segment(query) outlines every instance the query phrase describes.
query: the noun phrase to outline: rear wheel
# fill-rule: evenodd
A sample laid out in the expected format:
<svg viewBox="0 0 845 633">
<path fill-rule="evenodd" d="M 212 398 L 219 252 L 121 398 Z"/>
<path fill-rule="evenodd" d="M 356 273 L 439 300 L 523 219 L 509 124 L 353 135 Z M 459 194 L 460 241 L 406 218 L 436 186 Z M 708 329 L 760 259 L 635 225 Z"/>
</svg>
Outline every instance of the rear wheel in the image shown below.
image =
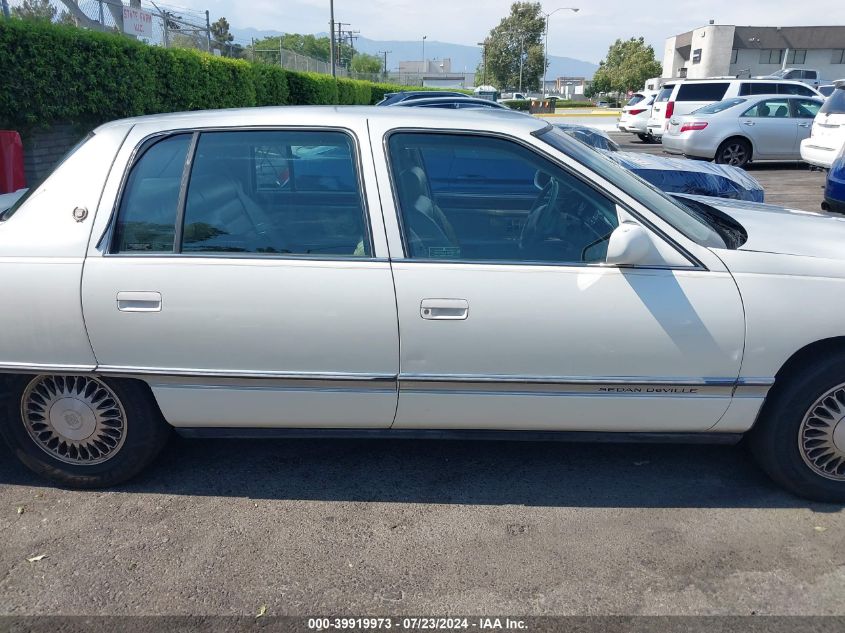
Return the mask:
<svg viewBox="0 0 845 633">
<path fill-rule="evenodd" d="M 752 154 L 752 149 L 750 143 L 746 140 L 738 137 L 725 140 L 719 147 L 715 156 L 715 162 L 722 164 L 732 165 L 738 167 L 744 167 L 750 162 Z"/>
<path fill-rule="evenodd" d="M 769 396 L 757 423 L 749 434 L 749 444 L 757 461 L 773 480 L 800 496 L 819 501 L 845 503 L 845 356 L 827 357 L 813 366 L 792 372 L 786 376 L 783 384 L 775 386 Z"/>
<path fill-rule="evenodd" d="M 637 134 L 638 137 L 642 142 L 647 143 L 651 142 L 651 138 L 649 135 L 645 134 Z"/>
<path fill-rule="evenodd" d="M 154 459 L 166 442 L 171 429 L 161 415 L 147 386 L 133 380 L 107 380 L 90 376 L 41 375 L 8 377 L 5 382 L 4 419 L 0 421 L 0 432 L 20 460 L 33 471 L 58 483 L 72 487 L 91 488 L 115 485 L 135 475 Z"/>
</svg>

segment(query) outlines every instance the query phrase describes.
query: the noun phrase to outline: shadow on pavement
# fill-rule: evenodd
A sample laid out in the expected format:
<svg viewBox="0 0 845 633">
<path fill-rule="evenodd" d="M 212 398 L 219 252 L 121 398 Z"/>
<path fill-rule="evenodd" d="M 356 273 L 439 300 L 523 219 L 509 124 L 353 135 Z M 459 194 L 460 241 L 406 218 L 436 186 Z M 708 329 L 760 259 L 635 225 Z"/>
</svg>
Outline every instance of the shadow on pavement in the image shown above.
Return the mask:
<svg viewBox="0 0 845 633">
<path fill-rule="evenodd" d="M 838 511 L 842 508 L 803 501 L 779 489 L 759 471 L 743 448 L 735 446 L 601 444 L 520 442 L 477 442 L 426 440 L 186 440 L 175 438 L 155 464 L 133 481 L 118 488 L 122 492 L 296 500 L 546 506 L 601 507 L 647 507 L 786 508 L 812 507 L 819 511 Z M 22 467 L 4 445 L 0 451 L 0 484 L 49 486 Z"/>
</svg>

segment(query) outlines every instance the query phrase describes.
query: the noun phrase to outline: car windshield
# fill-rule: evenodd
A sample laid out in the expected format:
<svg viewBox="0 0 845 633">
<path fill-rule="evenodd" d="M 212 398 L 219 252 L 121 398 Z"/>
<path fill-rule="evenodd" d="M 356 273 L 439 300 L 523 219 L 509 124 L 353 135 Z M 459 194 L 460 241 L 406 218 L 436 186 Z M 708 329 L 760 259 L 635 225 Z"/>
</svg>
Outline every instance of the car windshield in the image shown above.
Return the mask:
<svg viewBox="0 0 845 633">
<path fill-rule="evenodd" d="M 845 114 L 845 86 L 836 89 L 826 100 L 824 104 L 820 109 L 820 113 L 829 114 Z"/>
<path fill-rule="evenodd" d="M 565 132 L 551 125 L 549 128 L 540 132 L 537 137 L 559 151 L 568 155 L 646 206 L 662 219 L 674 227 L 689 239 L 703 246 L 718 248 L 727 248 L 727 243 L 706 214 L 683 204 L 678 200 L 671 197 L 601 153 L 588 149 L 581 143 L 574 142 Z"/>
<path fill-rule="evenodd" d="M 656 103 L 668 101 L 673 91 L 674 87 L 673 85 L 667 85 L 662 88 L 655 99 Z"/>
<path fill-rule="evenodd" d="M 692 114 L 715 114 L 734 107 L 747 101 L 747 99 L 735 98 L 717 102 L 694 110 Z"/>
<path fill-rule="evenodd" d="M 784 69 L 782 69 L 770 74 L 769 77 L 777 78 L 781 78 L 785 77 L 788 71 Z"/>
<path fill-rule="evenodd" d="M 32 185 L 12 206 L 0 213 L 0 222 L 7 220 L 13 215 L 42 184 L 46 178 L 46 176 Z M 77 151 L 95 135 L 92 131 L 81 140 L 67 152 L 53 168 L 48 176 L 54 172 L 64 163 Z"/>
</svg>

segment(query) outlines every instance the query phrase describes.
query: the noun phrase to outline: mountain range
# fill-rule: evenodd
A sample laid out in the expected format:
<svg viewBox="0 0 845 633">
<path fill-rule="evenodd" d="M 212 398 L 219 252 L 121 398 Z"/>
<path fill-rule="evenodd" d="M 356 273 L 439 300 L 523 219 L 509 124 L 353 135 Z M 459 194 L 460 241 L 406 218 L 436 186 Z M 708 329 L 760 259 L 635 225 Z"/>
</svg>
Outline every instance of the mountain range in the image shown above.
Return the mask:
<svg viewBox="0 0 845 633">
<path fill-rule="evenodd" d="M 482 52 L 481 47 L 426 40 L 425 45 L 425 57 L 430 60 L 450 58 L 452 72 L 473 72 L 481 62 Z M 397 69 L 400 61 L 422 60 L 422 41 L 382 41 L 359 37 L 355 42 L 356 50 L 369 54 L 382 56 L 381 51 L 388 51 L 388 67 L 392 70 Z M 548 78 L 563 76 L 591 78 L 598 66 L 591 62 L 560 56 L 549 56 Z M 248 43 L 253 38 L 258 39 L 283 35 L 283 32 L 272 30 L 261 30 L 253 28 L 232 28 L 231 32 L 239 43 Z M 327 36 L 325 32 L 317 36 Z"/>
</svg>

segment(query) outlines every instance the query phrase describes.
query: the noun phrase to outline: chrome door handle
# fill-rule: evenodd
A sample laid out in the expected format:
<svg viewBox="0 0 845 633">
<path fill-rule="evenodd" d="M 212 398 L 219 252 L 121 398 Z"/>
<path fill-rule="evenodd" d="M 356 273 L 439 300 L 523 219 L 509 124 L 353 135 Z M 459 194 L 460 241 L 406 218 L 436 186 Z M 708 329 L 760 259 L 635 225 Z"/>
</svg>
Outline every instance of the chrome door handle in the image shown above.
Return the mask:
<svg viewBox="0 0 845 633">
<path fill-rule="evenodd" d="M 463 299 L 422 299 L 420 306 L 420 314 L 423 319 L 432 320 L 465 320 L 468 316 L 468 301 Z"/>
<path fill-rule="evenodd" d="M 160 292 L 142 291 L 122 291 L 117 293 L 117 310 L 125 312 L 160 312 L 162 308 L 162 300 Z"/>
<path fill-rule="evenodd" d="M 807 122 L 799 122 L 798 125 L 799 127 L 808 128 L 811 126 L 811 123 Z"/>
<path fill-rule="evenodd" d="M 754 126 L 755 124 L 755 122 L 753 121 L 743 121 L 744 125 L 749 126 Z"/>
</svg>

